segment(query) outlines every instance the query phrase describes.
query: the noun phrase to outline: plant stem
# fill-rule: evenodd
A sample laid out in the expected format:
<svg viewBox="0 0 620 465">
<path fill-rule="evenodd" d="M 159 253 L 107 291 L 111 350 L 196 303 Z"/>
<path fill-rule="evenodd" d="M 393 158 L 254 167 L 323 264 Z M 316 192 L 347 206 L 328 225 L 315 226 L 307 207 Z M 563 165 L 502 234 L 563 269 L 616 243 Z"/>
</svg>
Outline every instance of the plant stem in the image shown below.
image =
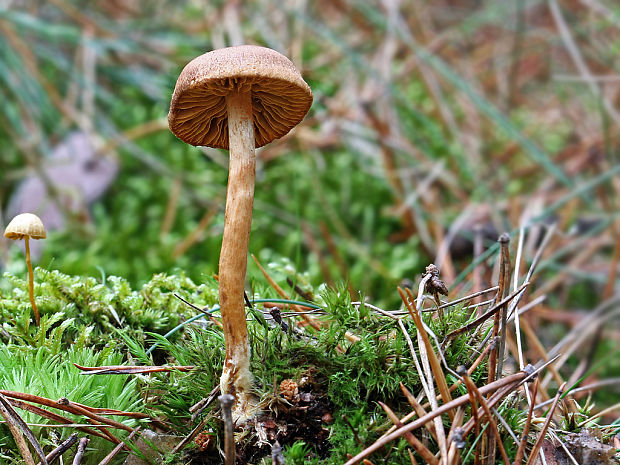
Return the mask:
<svg viewBox="0 0 620 465">
<path fill-rule="evenodd" d="M 226 355 L 220 384 L 221 392 L 233 395 L 236 400 L 234 411 L 236 417 L 244 418 L 248 416 L 250 407 L 248 403 L 251 398 L 251 376 L 249 364 L 249 348 L 244 299 L 244 286 L 247 264 L 247 257 L 252 217 L 255 175 L 255 145 L 251 93 L 247 92 L 231 92 L 227 97 L 230 160 L 223 238 L 219 266 L 219 282 L 220 304 L 226 350 Z"/>
<path fill-rule="evenodd" d="M 29 276 L 29 294 L 30 300 L 34 313 L 36 326 L 39 326 L 40 322 L 40 316 L 34 297 L 34 284 L 33 271 L 30 256 L 29 237 L 25 235 L 25 241 L 26 259 Z"/>
</svg>

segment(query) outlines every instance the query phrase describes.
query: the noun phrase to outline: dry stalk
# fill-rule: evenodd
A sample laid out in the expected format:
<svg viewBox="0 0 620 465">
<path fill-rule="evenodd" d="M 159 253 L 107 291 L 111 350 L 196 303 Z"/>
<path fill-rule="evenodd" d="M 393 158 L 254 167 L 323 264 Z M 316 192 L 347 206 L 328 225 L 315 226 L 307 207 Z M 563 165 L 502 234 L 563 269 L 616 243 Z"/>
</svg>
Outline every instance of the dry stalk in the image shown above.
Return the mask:
<svg viewBox="0 0 620 465">
<path fill-rule="evenodd" d="M 73 424 L 72 420 L 41 408 L 15 399 L 9 399 L 10 403 L 14 406 L 23 410 L 27 410 L 40 416 L 51 420 L 61 424 L 65 424 L 69 425 Z M 76 430 L 108 440 L 110 439 L 105 435 L 96 430 L 87 427 L 79 426 L 75 426 Z"/>
<path fill-rule="evenodd" d="M 416 437 L 410 432 L 406 432 L 403 436 L 407 442 L 425 461 L 428 465 L 439 465 L 439 461 L 425 445 Z M 403 426 L 403 424 L 398 417 L 387 405 L 382 402 L 378 402 L 395 426 L 399 428 Z"/>
<path fill-rule="evenodd" d="M 413 394 L 400 382 L 400 387 L 408 402 L 413 409 L 415 414 L 420 418 L 425 416 L 427 413 L 423 406 L 419 403 Z M 433 423 L 427 423 L 425 426 L 435 441 L 437 440 L 435 428 Z M 411 417 L 408 415 L 402 420 L 408 421 Z M 394 430 L 396 428 L 388 430 L 388 433 Z"/>
<path fill-rule="evenodd" d="M 378 450 L 390 442 L 401 437 L 405 432 L 412 431 L 422 426 L 428 422 L 452 410 L 469 402 L 469 395 L 465 394 L 433 410 L 423 417 L 416 420 L 396 430 L 390 434 L 382 437 L 370 446 L 346 462 L 344 465 L 354 465 L 369 455 Z M 480 395 L 486 395 L 495 391 L 495 395 L 490 398 L 488 402 L 489 406 L 491 407 L 509 393 L 526 380 L 530 379 L 537 372 L 532 372 L 527 366 L 525 371 L 520 371 L 484 386 L 479 389 Z M 468 432 L 473 426 L 473 422 L 469 428 L 464 427 Z"/>
<path fill-rule="evenodd" d="M 465 378 L 470 379 L 467 372 L 464 367 L 460 367 L 456 370 L 462 377 L 465 383 L 470 400 L 472 416 L 474 422 L 474 426 L 475 430 L 474 433 L 475 437 L 478 437 L 480 433 L 480 421 L 478 415 L 478 409 L 476 396 L 470 386 L 469 382 L 465 381 Z M 478 465 L 480 461 L 480 447 L 481 443 L 479 440 L 476 444 L 475 456 L 474 461 L 474 465 Z"/>
<path fill-rule="evenodd" d="M 454 420 L 448 435 L 448 442 L 450 445 L 448 453 L 447 462 L 448 465 L 457 464 L 461 462 L 460 454 L 458 451 L 462 442 L 462 425 L 465 413 L 463 407 L 459 407 L 454 416 Z"/>
<path fill-rule="evenodd" d="M 23 425 L 22 427 L 23 420 L 16 414 L 12 408 L 6 408 L 10 407 L 8 401 L 4 402 L 4 397 L 0 402 L 0 413 L 5 419 L 8 427 L 14 439 L 18 449 L 26 465 L 34 465 L 35 463 L 23 434 Z M 46 463 L 44 454 L 41 454 L 42 462 Z"/>
<path fill-rule="evenodd" d="M 422 323 L 417 309 L 414 311 L 413 307 L 415 300 L 409 289 L 407 289 L 407 296 L 399 286 L 398 291 L 417 327 L 417 331 L 418 345 L 428 388 L 427 396 L 434 411 L 439 407 L 435 396 L 434 389 L 433 371 L 437 368 L 443 378 L 443 372 L 433 351 Z M 437 416 L 434 420 L 438 443 L 441 455 L 447 457 L 447 447 L 445 433 L 441 418 Z M 420 309 L 422 308 L 423 302 L 422 296 L 427 282 L 431 279 L 431 274 L 426 274 L 419 284 L 417 301 Z M 436 366 L 431 370 L 429 363 Z"/>
<path fill-rule="evenodd" d="M 420 314 L 419 309 L 414 310 L 411 303 L 414 301 L 413 296 L 410 290 L 406 288 L 407 296 L 409 299 L 409 305 L 407 305 L 407 298 L 403 299 L 407 308 L 415 323 L 417 328 L 419 337 L 422 339 L 434 378 L 437 382 L 438 388 L 444 402 L 447 402 L 451 400 L 451 396 L 440 362 L 436 355 L 424 326 Z M 399 287 L 399 294 L 401 294 L 401 298 L 403 298 L 402 290 Z M 417 300 L 421 303 L 421 298 Z M 419 340 L 418 342 L 421 347 L 420 340 Z M 432 379 L 433 375 L 428 377 Z M 419 304 L 420 309 L 422 304 Z"/>
<path fill-rule="evenodd" d="M 505 465 L 510 465 L 509 460 L 499 434 L 498 428 L 489 406 L 485 399 L 481 396 L 479 391 L 475 384 L 468 375 L 464 367 L 460 374 L 461 374 L 466 385 L 469 393 L 476 397 L 486 415 L 492 431 L 496 440 L 495 442 L 499 448 Z M 493 449 L 493 455 L 486 458 L 490 463 L 495 463 L 495 454 Z M 473 416 L 475 423 L 477 415 Z M 476 426 L 476 430 L 479 430 L 479 426 Z"/>
<path fill-rule="evenodd" d="M 491 349 L 493 344 L 495 344 L 495 340 L 492 340 L 481 353 L 468 370 L 470 376 L 474 371 Z M 428 402 L 420 406 L 420 414 L 414 407 L 414 411 L 402 418 L 401 421 L 406 422 L 413 418 L 417 414 L 419 418 L 426 414 L 426 408 L 430 407 L 430 402 Z M 450 392 L 454 392 L 463 382 L 459 379 L 450 386 Z M 432 428 L 433 437 L 435 438 L 434 427 L 432 424 L 425 425 L 430 432 Z M 381 437 L 383 437 L 392 432 L 397 428 L 392 427 Z M 412 396 L 413 400 L 417 403 L 417 401 L 405 387 L 406 392 Z M 436 395 L 437 401 L 442 399 L 441 395 Z M 408 399 L 409 401 L 409 396 L 405 394 Z M 410 405 L 414 406 L 410 401 Z M 422 376 L 421 380 L 423 380 Z"/>
<path fill-rule="evenodd" d="M 559 400 L 561 396 L 566 385 L 564 382 L 560 387 L 555 397 L 552 405 L 548 413 L 548 416 L 540 432 L 537 440 L 533 447 L 530 455 L 526 465 L 532 465 L 538 456 L 544 440 L 546 435 L 547 430 L 552 420 L 553 415 L 556 408 Z"/>
<path fill-rule="evenodd" d="M 78 448 L 73 461 L 72 465 L 80 465 L 90 439 L 86 437 L 82 438 L 81 438 L 78 444 Z"/>
<path fill-rule="evenodd" d="M 77 442 L 77 433 L 72 433 L 66 440 L 61 443 L 46 456 L 47 462 L 51 464 L 59 458 L 70 448 Z M 41 465 L 41 463 L 37 464 Z"/>
<path fill-rule="evenodd" d="M 501 308 L 509 302 L 516 298 L 520 298 L 530 284 L 528 280 L 519 287 L 519 289 L 505 298 L 475 320 L 452 332 L 447 335 L 445 339 L 449 340 L 480 325 L 490 317 L 494 315 L 501 310 Z"/>
<path fill-rule="evenodd" d="M 521 440 L 519 444 L 513 465 L 521 465 L 523 458 L 524 454 L 530 427 L 531 425 L 538 388 L 541 380 L 537 379 L 533 386 L 533 390 L 529 409 L 527 418 L 524 427 Z"/>
<path fill-rule="evenodd" d="M 125 448 L 129 448 L 123 443 L 120 443 L 103 459 L 99 462 L 99 465 L 107 465 L 112 462 L 112 461 L 121 450 Z M 139 431 L 141 427 L 138 427 L 132 431 L 127 437 L 124 441 L 126 442 L 133 438 Z"/>
</svg>

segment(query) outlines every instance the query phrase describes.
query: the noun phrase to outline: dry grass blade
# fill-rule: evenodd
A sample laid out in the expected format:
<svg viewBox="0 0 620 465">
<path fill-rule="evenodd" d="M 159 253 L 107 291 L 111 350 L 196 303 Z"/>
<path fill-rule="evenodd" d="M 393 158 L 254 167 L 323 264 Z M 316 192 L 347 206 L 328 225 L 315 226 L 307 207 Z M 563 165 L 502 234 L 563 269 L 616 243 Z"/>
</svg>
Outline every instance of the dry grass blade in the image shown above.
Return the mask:
<svg viewBox="0 0 620 465">
<path fill-rule="evenodd" d="M 462 425 L 465 413 L 463 407 L 459 407 L 456 412 L 448 437 L 448 442 L 450 445 L 446 462 L 449 465 L 455 465 L 461 462 L 459 450 L 459 446 L 462 441 Z"/>
<path fill-rule="evenodd" d="M 447 340 L 452 339 L 457 336 L 466 332 L 475 327 L 480 325 L 490 317 L 494 315 L 502 309 L 502 307 L 512 300 L 519 297 L 526 289 L 531 284 L 528 282 L 524 282 L 519 288 L 519 289 L 496 304 L 490 309 L 482 315 L 473 321 L 450 333 L 446 337 Z"/>
<path fill-rule="evenodd" d="M 83 371 L 81 375 L 109 374 L 119 374 L 123 375 L 132 374 L 138 374 L 151 373 L 176 371 L 187 372 L 192 370 L 196 367 L 192 366 L 128 366 L 124 365 L 118 366 L 110 366 L 88 367 L 82 366 L 74 363 L 74 366 Z"/>
<path fill-rule="evenodd" d="M 34 460 L 24 439 L 26 437 L 34 449 L 42 464 L 47 465 L 47 461 L 44 452 L 36 438 L 28 426 L 12 407 L 9 400 L 4 395 L 0 394 L 0 413 L 5 417 L 8 426 L 16 442 L 23 457 L 27 464 L 34 463 Z"/>
<path fill-rule="evenodd" d="M 424 417 L 427 413 L 423 406 L 419 403 L 413 394 L 400 382 L 400 387 L 408 402 L 413 409 L 415 414 L 419 417 Z M 427 423 L 425 426 L 435 441 L 437 440 L 435 428 L 432 423 Z M 408 414 L 403 420 L 407 421 L 412 418 Z M 394 430 L 392 429 L 388 433 Z"/>
<path fill-rule="evenodd" d="M 528 436 L 533 416 L 534 409 L 539 383 L 540 385 L 540 381 L 538 378 L 534 384 L 528 414 L 522 433 L 522 438 L 519 444 L 513 465 L 520 465 L 523 459 Z"/>
<path fill-rule="evenodd" d="M 267 281 L 271 286 L 278 294 L 281 298 L 289 300 L 290 298 L 286 293 L 271 277 L 262 266 L 253 253 L 251 256 L 257 266 Z M 321 329 L 321 324 L 311 317 L 303 312 L 303 310 L 299 308 L 295 305 L 291 305 L 291 308 L 297 312 L 300 312 L 303 319 L 311 325 L 314 329 L 319 330 Z"/>
<path fill-rule="evenodd" d="M 405 432 L 412 431 L 422 426 L 428 422 L 440 416 L 469 402 L 469 395 L 465 394 L 445 404 L 430 412 L 422 418 L 420 418 L 400 428 L 388 435 L 381 438 L 364 450 L 346 462 L 345 465 L 352 465 L 357 463 L 390 442 L 401 437 Z M 495 392 L 497 396 L 490 399 L 488 403 L 491 407 L 504 396 L 509 394 L 519 385 L 535 374 L 527 371 L 521 371 L 503 378 L 480 388 L 480 394 L 484 395 Z"/>
<path fill-rule="evenodd" d="M 425 461 L 428 465 L 438 465 L 439 461 L 421 441 L 410 432 L 406 432 L 403 436 L 408 443 Z M 398 417 L 387 405 L 382 402 L 378 402 L 395 426 L 399 428 L 403 426 L 403 424 Z"/>
<path fill-rule="evenodd" d="M 423 301 L 422 296 L 427 283 L 431 280 L 431 275 L 427 273 L 421 281 L 418 290 L 418 301 L 419 308 L 413 308 L 416 301 L 409 289 L 406 289 L 407 294 L 399 287 L 398 292 L 416 325 L 417 331 L 418 346 L 428 389 L 427 396 L 433 410 L 437 409 L 438 405 L 434 390 L 434 373 L 439 386 L 440 393 L 444 396 L 444 399 L 449 399 L 450 395 L 447 386 L 444 375 L 423 325 L 419 310 L 423 305 Z M 444 428 L 440 416 L 433 419 L 441 456 L 447 457 L 448 450 Z M 447 411 L 451 419 L 453 418 L 453 412 Z"/>
<path fill-rule="evenodd" d="M 479 365 L 492 348 L 496 341 L 495 339 L 490 342 L 480 354 L 468 370 L 470 376 Z M 426 408 L 430 407 L 430 401 L 423 405 L 421 405 L 421 412 L 425 413 L 419 415 L 413 404 L 409 403 L 414 407 L 414 411 L 403 417 L 402 421 L 407 422 L 417 414 L 420 418 L 426 414 Z M 463 382 L 459 379 L 450 387 L 450 392 L 454 392 Z M 431 424 L 426 424 L 427 429 L 432 430 L 431 433 L 435 439 L 434 426 Z M 384 435 L 384 436 L 393 432 L 396 428 L 392 426 Z M 441 400 L 441 395 L 437 395 L 437 400 Z M 410 395 L 412 394 L 405 388 L 406 392 Z M 413 400 L 417 403 L 414 397 Z M 410 399 L 406 393 L 407 398 Z"/>
<path fill-rule="evenodd" d="M 408 289 L 406 289 L 408 299 L 410 303 L 407 306 L 407 298 L 403 299 L 416 325 L 419 335 L 423 341 L 431 368 L 440 393 L 444 402 L 448 402 L 452 399 L 450 393 L 445 376 L 438 358 L 434 350 L 424 326 L 418 309 L 414 310 L 411 302 L 414 302 L 412 292 Z M 403 297 L 402 291 L 399 287 L 399 294 Z"/>
<path fill-rule="evenodd" d="M 122 449 L 127 447 L 124 442 L 120 442 L 106 457 L 100 461 L 98 465 L 109 465 L 116 456 Z M 138 427 L 129 434 L 125 440 L 126 443 L 133 438 L 139 431 L 141 427 Z"/>
<path fill-rule="evenodd" d="M 32 412 L 44 418 L 46 418 L 61 424 L 69 425 L 73 424 L 72 420 L 57 414 L 27 403 L 14 399 L 10 399 L 11 404 L 18 408 Z M 85 433 L 106 439 L 108 439 L 107 436 L 94 429 L 77 425 L 76 429 Z"/>
<path fill-rule="evenodd" d="M 0 413 L 5 419 L 8 427 L 14 439 L 18 449 L 26 465 L 34 465 L 35 463 L 31 453 L 19 427 L 17 422 L 11 412 L 6 409 L 3 402 L 0 402 Z"/>
<path fill-rule="evenodd" d="M 407 450 L 407 451 L 412 465 L 418 465 L 418 463 L 410 449 Z"/>
<path fill-rule="evenodd" d="M 555 397 L 552 405 L 548 413 L 548 416 L 539 434 L 538 438 L 533 447 L 526 465 L 533 465 L 535 461 L 538 456 L 544 440 L 546 435 L 547 430 L 552 420 L 553 415 L 562 394 L 566 384 L 565 382 L 559 389 Z"/>
<path fill-rule="evenodd" d="M 505 465 L 511 465 L 502 442 L 500 439 L 499 431 L 493 415 L 487 402 L 482 396 L 474 383 L 468 375 L 466 370 L 464 368 L 461 373 L 464 381 L 467 387 L 468 393 L 472 393 L 477 399 L 485 413 L 488 421 L 490 424 L 495 439 L 494 443 L 499 447 Z M 487 459 L 490 463 L 495 463 L 495 458 L 494 447 L 488 449 L 490 454 L 492 450 L 492 456 L 488 456 Z M 476 421 L 476 415 L 473 420 Z M 477 431 L 479 429 L 477 425 L 476 427 Z"/>
<path fill-rule="evenodd" d="M 478 437 L 480 433 L 480 420 L 478 416 L 478 412 L 477 399 L 475 394 L 473 390 L 470 386 L 470 383 L 465 380 L 465 378 L 470 379 L 467 372 L 464 367 L 460 367 L 463 368 L 457 371 L 462 377 L 465 383 L 470 400 L 472 416 L 472 419 L 474 423 L 474 433 L 475 437 Z M 481 440 L 476 443 L 475 457 L 474 455 L 474 465 L 478 465 L 480 460 L 480 452 Z"/>
</svg>

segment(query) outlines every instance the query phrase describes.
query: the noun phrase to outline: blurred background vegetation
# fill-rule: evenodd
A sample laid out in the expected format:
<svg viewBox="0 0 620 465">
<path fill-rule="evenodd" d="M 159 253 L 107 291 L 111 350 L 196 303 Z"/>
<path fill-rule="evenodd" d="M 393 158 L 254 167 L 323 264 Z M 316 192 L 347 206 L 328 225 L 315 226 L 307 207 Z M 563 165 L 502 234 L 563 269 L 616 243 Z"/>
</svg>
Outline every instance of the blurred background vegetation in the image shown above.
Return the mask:
<svg viewBox="0 0 620 465">
<path fill-rule="evenodd" d="M 406 1 L 302 0 L 212 1 L 120 0 L 5 0 L 0 7 L 0 205 L 4 224 L 25 207 L 42 216 L 50 231 L 37 262 L 40 266 L 82 276 L 119 275 L 138 287 L 157 273 L 180 269 L 198 283 L 217 272 L 227 174 L 226 152 L 188 146 L 169 133 L 166 118 L 171 94 L 180 69 L 195 56 L 216 48 L 244 43 L 264 45 L 290 56 L 314 91 L 315 101 L 306 120 L 286 137 L 258 150 L 257 184 L 251 250 L 282 283 L 286 277 L 315 286 L 347 281 L 352 295 L 361 293 L 382 306 L 398 303 L 395 287 L 404 279 L 415 280 L 431 261 L 438 265 L 447 284 L 458 292 L 482 287 L 495 280 L 496 237 L 505 230 L 512 233 L 513 260 L 521 230 L 524 243 L 519 272 L 522 277 L 534 255 L 545 225 L 556 223 L 559 230 L 545 251 L 540 269 L 546 279 L 532 288 L 532 294 L 549 296 L 532 318 L 559 321 L 560 328 L 576 324 L 580 313 L 613 296 L 618 282 L 620 162 L 618 153 L 620 86 L 620 5 L 610 0 L 516 0 L 512 2 L 473 0 Z M 20 274 L 25 268 L 19 247 L 1 238 L 0 255 L 3 268 Z M 616 344 L 620 336 L 612 325 L 604 336 Z M 250 281 L 263 279 L 255 265 L 249 264 Z M 474 255 L 472 242 L 477 236 L 480 246 Z"/>
</svg>

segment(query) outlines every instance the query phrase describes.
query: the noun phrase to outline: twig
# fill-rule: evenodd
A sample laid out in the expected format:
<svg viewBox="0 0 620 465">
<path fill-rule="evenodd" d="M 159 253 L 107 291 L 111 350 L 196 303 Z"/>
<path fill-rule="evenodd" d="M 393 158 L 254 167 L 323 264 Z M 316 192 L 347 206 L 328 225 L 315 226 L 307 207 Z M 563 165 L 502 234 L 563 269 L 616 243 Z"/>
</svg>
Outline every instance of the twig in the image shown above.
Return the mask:
<svg viewBox="0 0 620 465">
<path fill-rule="evenodd" d="M 573 389 L 569 389 L 566 395 L 570 394 L 574 396 L 575 394 L 586 391 L 591 391 L 591 390 L 610 385 L 620 385 L 620 378 L 609 378 L 611 379 L 602 380 L 579 388 Z M 553 399 L 549 399 L 549 400 L 542 402 L 534 407 L 534 411 L 543 408 L 553 402 Z"/>
<path fill-rule="evenodd" d="M 224 450 L 225 458 L 225 465 L 235 465 L 236 459 L 235 443 L 233 430 L 232 407 L 234 403 L 234 396 L 227 394 L 223 394 L 217 398 L 220 402 L 222 411 L 222 417 L 224 425 L 224 440 L 225 446 Z"/>
<path fill-rule="evenodd" d="M 493 286 L 493 287 L 480 291 L 474 293 L 441 305 L 440 304 L 440 308 L 446 308 L 452 306 L 461 302 L 471 300 L 477 297 L 497 290 L 499 286 Z"/>
<path fill-rule="evenodd" d="M 25 422 L 13 408 L 8 398 L 0 393 L 0 403 L 4 412 L 8 413 L 11 417 L 11 421 L 15 423 L 32 446 L 43 465 L 47 465 L 44 452 L 41 446 L 36 438 Z"/>
<path fill-rule="evenodd" d="M 430 402 L 420 406 L 421 410 L 417 410 L 415 406 L 409 400 L 409 396 L 407 393 L 411 394 L 405 387 L 403 391 L 404 392 L 410 404 L 415 409 L 400 420 L 406 422 L 413 418 L 416 414 L 420 417 L 424 416 L 426 413 L 425 409 L 430 407 Z M 471 375 L 491 349 L 496 342 L 494 339 L 481 353 L 467 371 Z M 457 381 L 450 386 L 450 392 L 454 392 L 462 383 L 461 379 L 457 379 Z M 426 427 L 436 440 L 433 424 L 427 424 Z M 395 431 L 396 427 L 391 427 L 382 437 Z M 438 401 L 442 399 L 441 394 L 436 396 Z M 420 377 L 420 381 L 424 382 L 424 377 Z M 414 400 L 417 404 L 417 400 L 412 396 Z M 404 386 L 400 388 L 402 390 Z"/>
<path fill-rule="evenodd" d="M 71 447 L 77 442 L 77 438 L 78 434 L 73 432 L 66 440 L 61 443 L 53 450 L 46 456 L 47 461 L 50 465 L 59 458 Z M 40 461 L 38 465 L 41 465 Z"/>
<path fill-rule="evenodd" d="M 2 396 L 0 403 L 0 414 L 6 419 L 7 425 L 13 437 L 22 457 L 27 465 L 34 465 L 35 463 L 27 444 L 22 434 L 22 430 L 23 428 L 19 421 L 22 418 L 16 414 L 12 408 L 6 408 L 10 407 L 9 403 L 4 401 L 4 396 Z M 42 461 L 46 463 L 44 454 L 41 454 Z"/>
<path fill-rule="evenodd" d="M 282 451 L 282 448 L 279 442 L 276 440 L 272 446 L 272 454 L 271 452 L 272 460 L 272 465 L 285 465 L 285 458 Z"/>
<path fill-rule="evenodd" d="M 90 440 L 88 437 L 83 437 L 85 438 L 81 438 L 78 444 L 78 448 L 75 456 L 72 465 L 80 465 L 85 452 L 87 446 Z"/>
<path fill-rule="evenodd" d="M 506 330 L 507 308 L 505 303 L 501 308 L 500 312 L 495 314 L 492 337 L 500 336 L 498 347 L 496 351 L 492 351 L 489 358 L 489 382 L 496 380 L 502 373 L 503 362 L 505 346 Z M 498 300 L 502 300 L 506 291 L 509 287 L 509 268 L 510 262 L 508 245 L 511 237 L 506 233 L 499 236 L 498 242 L 500 243 L 500 266 L 498 287 L 499 287 L 497 296 Z"/>
<path fill-rule="evenodd" d="M 459 449 L 462 449 L 463 441 L 462 435 L 463 431 L 461 427 L 464 417 L 465 412 L 463 407 L 458 407 L 454 416 L 454 420 L 451 426 L 448 436 L 449 450 L 447 460 L 444 462 L 449 465 L 459 463 L 461 462 Z"/>
<path fill-rule="evenodd" d="M 189 408 L 189 412 L 193 414 L 192 415 L 191 420 L 194 421 L 197 417 L 199 415 L 213 402 L 220 391 L 220 386 L 221 385 L 217 384 L 210 393 L 208 397 L 202 399 L 194 405 Z"/>
</svg>

